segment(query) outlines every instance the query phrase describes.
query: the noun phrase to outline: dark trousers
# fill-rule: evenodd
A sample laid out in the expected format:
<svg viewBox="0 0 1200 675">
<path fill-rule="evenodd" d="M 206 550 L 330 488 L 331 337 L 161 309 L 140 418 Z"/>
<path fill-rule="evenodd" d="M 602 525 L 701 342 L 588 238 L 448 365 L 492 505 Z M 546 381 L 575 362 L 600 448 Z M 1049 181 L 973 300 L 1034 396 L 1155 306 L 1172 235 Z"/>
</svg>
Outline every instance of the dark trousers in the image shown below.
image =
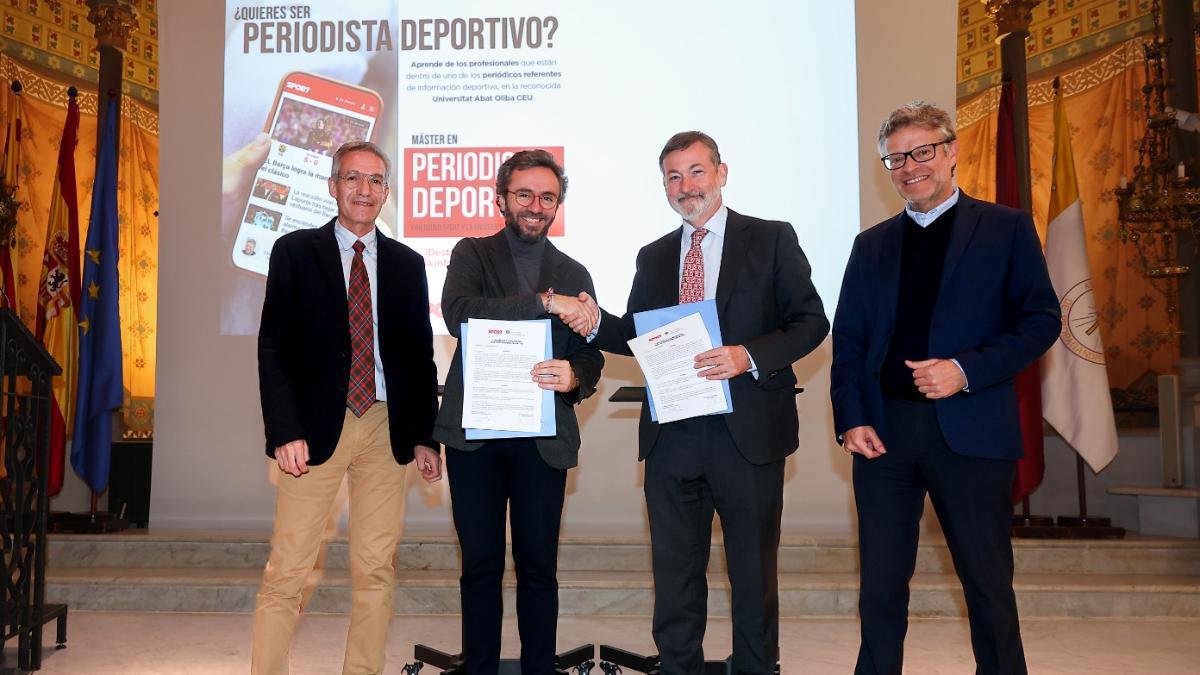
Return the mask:
<svg viewBox="0 0 1200 675">
<path fill-rule="evenodd" d="M 771 673 L 778 659 L 778 607 L 777 564 L 782 508 L 783 460 L 764 465 L 749 464 L 737 450 L 720 415 L 664 424 L 645 465 L 645 492 L 651 533 L 655 592 L 653 635 L 660 654 L 662 675 L 697 675 L 703 672 L 703 643 L 707 614 L 707 584 L 705 574 L 709 558 L 714 510 L 720 516 L 732 593 L 733 672 L 760 675 Z"/>
<path fill-rule="evenodd" d="M 505 514 L 510 510 L 512 550 L 517 580 L 517 613 L 521 647 L 521 672 L 528 675 L 551 675 L 554 671 L 558 606 L 557 563 L 558 541 L 565 490 L 566 471 L 549 467 L 540 457 L 532 440 L 504 440 L 491 442 L 472 452 L 446 448 L 446 459 L 453 517 L 462 552 L 461 599 L 463 618 L 463 646 L 466 669 L 470 675 L 496 675 L 499 665 L 503 609 L 502 580 L 505 564 Z"/>
<path fill-rule="evenodd" d="M 856 674 L 901 674 L 909 601 L 909 582 L 915 570 L 919 527 L 927 491 L 944 532 L 966 598 L 977 674 L 1026 674 L 1016 603 L 1013 588 L 1013 557 L 1009 533 L 1012 515 L 1011 490 L 1015 468 L 1014 461 L 976 458 L 957 454 L 948 447 L 940 431 L 933 403 L 887 399 L 885 403 L 885 432 L 881 438 L 888 453 L 871 461 L 854 454 L 853 477 L 859 526 L 861 581 L 860 603 L 861 641 Z"/>
</svg>

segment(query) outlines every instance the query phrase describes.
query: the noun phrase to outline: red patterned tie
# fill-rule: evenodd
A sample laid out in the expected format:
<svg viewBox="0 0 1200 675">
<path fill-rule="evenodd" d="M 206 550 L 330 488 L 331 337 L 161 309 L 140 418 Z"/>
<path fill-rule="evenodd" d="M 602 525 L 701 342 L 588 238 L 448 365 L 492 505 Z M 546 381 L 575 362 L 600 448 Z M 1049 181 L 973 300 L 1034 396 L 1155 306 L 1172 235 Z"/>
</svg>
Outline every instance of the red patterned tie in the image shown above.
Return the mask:
<svg viewBox="0 0 1200 675">
<path fill-rule="evenodd" d="M 679 300 L 680 304 L 699 302 L 704 300 L 705 290 L 704 284 L 705 280 L 703 256 L 701 243 L 708 231 L 703 228 L 699 228 L 693 231 L 691 245 L 684 259 L 683 270 L 680 282 Z"/>
<path fill-rule="evenodd" d="M 362 256 L 365 246 L 362 241 L 357 241 L 352 245 L 355 252 L 351 265 L 348 293 L 349 321 L 351 344 L 351 363 L 347 402 L 348 407 L 356 416 L 361 417 L 376 399 L 374 352 L 374 337 L 370 283 Z"/>
</svg>

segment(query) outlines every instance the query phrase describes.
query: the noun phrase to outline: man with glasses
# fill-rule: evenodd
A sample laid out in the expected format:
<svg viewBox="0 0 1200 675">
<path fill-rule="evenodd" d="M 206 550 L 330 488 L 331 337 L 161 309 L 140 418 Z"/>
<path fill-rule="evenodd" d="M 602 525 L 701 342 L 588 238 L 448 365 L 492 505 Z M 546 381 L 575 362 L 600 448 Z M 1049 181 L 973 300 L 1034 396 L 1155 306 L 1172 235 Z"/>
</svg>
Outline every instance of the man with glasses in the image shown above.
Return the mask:
<svg viewBox="0 0 1200 675">
<path fill-rule="evenodd" d="M 344 475 L 350 476 L 350 566 L 353 603 L 342 674 L 383 673 L 388 626 L 393 612 L 395 552 L 403 517 L 405 465 L 415 460 L 422 478 L 432 483 L 441 477 L 440 460 L 431 432 L 437 409 L 437 388 L 424 261 L 417 253 L 380 233 L 374 223 L 388 195 L 389 160 L 375 144 L 360 142 L 345 144 L 334 153 L 328 188 L 338 207 L 338 214 L 321 228 L 297 230 L 278 239 L 271 254 L 258 342 L 259 374 L 267 453 L 279 468 L 272 552 L 257 596 L 251 670 L 256 675 L 287 674 L 289 645 L 299 613 L 304 587 L 318 557 L 328 517 Z"/>
<path fill-rule="evenodd" d="M 546 238 L 566 194 L 567 178 L 553 156 L 543 149 L 516 152 L 499 167 L 496 180 L 496 203 L 504 219 L 504 228 L 490 237 L 461 239 L 452 252 L 442 296 L 442 312 L 451 335 L 460 337 L 460 326 L 470 319 L 529 320 L 557 316 L 551 330 L 552 358 L 535 365 L 529 376 L 544 390 L 554 391 L 556 436 L 468 442 L 462 424 L 464 387 L 461 341 L 453 357 L 433 436 L 445 445 L 454 521 L 462 552 L 461 597 L 463 621 L 462 640 L 466 669 L 472 675 L 496 675 L 499 666 L 502 614 L 502 580 L 505 564 L 505 516 L 508 512 L 517 582 L 517 613 L 521 647 L 521 672 L 527 675 L 551 675 L 555 670 L 558 541 L 567 470 L 577 465 L 580 436 L 574 406 L 593 394 L 603 366 L 603 355 L 565 325 L 570 322 L 589 334 L 598 318 L 577 296 L 595 291 L 589 272 Z"/>
<path fill-rule="evenodd" d="M 910 581 L 915 569 L 919 527 L 926 493 L 932 501 L 965 593 L 978 673 L 1026 673 L 1013 587 L 1013 556 L 1009 537 L 1012 481 L 1022 446 L 1013 377 L 1047 350 L 1060 331 L 1060 312 L 1030 214 L 970 198 L 954 186 L 957 149 L 953 124 L 947 112 L 927 103 L 913 102 L 894 110 L 881 126 L 878 139 L 882 162 L 906 207 L 901 213 L 859 234 L 852 248 L 834 321 L 831 393 L 837 439 L 853 459 L 853 480 L 859 525 L 861 642 L 856 674 L 901 673 Z"/>
</svg>

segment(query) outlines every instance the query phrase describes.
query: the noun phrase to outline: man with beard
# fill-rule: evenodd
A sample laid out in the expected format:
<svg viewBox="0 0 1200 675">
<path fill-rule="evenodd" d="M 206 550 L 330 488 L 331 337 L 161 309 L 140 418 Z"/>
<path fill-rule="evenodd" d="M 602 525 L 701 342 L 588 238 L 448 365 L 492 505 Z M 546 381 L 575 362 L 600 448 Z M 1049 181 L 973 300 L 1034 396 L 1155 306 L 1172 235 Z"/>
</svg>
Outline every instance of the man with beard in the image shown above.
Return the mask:
<svg viewBox="0 0 1200 675">
<path fill-rule="evenodd" d="M 723 206 L 721 190 L 729 172 L 712 137 L 691 130 L 674 135 L 660 152 L 659 163 L 669 204 L 685 220 L 680 228 L 641 249 L 624 318 L 604 313 L 593 344 L 613 353 L 630 354 L 626 341 L 636 334 L 631 313 L 715 298 L 724 346 L 701 353 L 694 359 L 698 377 L 729 381 L 733 412 L 660 424 L 651 420 L 648 405 L 643 404 L 639 432 L 640 458 L 646 460 L 644 486 L 651 534 L 655 591 L 653 631 L 664 675 L 698 675 L 704 671 L 703 641 L 707 611 L 707 568 L 714 510 L 720 516 L 732 595 L 733 673 L 772 674 L 778 659 L 777 559 L 782 511 L 782 489 L 786 457 L 799 447 L 792 364 L 820 344 L 830 329 L 820 299 L 810 279 L 810 268 L 791 224 L 748 217 Z M 587 322 L 575 320 L 571 327 L 588 331 Z"/>
<path fill-rule="evenodd" d="M 576 296 L 595 293 L 592 280 L 585 267 L 559 251 L 546 237 L 566 192 L 567 179 L 551 154 L 541 149 L 518 152 L 501 165 L 496 178 L 496 203 L 505 219 L 505 227 L 494 236 L 462 239 L 452 252 L 442 296 L 442 311 L 450 333 L 459 338 L 460 326 L 469 319 L 530 320 L 556 315 L 563 320 L 552 322 L 552 359 L 536 364 L 529 376 L 543 389 L 555 391 L 556 436 L 467 442 L 462 424 L 463 393 L 462 344 L 456 349 L 446 381 L 443 404 L 435 424 L 434 437 L 445 444 L 453 514 L 462 554 L 461 597 L 463 620 L 462 642 L 467 670 L 472 675 L 496 675 L 499 665 L 502 613 L 502 580 L 505 564 L 505 514 L 508 510 L 517 580 L 518 627 L 521 640 L 521 672 L 530 675 L 548 675 L 554 672 L 558 602 L 556 573 L 559 531 L 567 471 L 576 465 L 580 439 L 574 406 L 594 393 L 604 361 L 602 354 L 564 324 L 569 321 L 587 335 L 593 330 L 598 315 Z"/>
</svg>

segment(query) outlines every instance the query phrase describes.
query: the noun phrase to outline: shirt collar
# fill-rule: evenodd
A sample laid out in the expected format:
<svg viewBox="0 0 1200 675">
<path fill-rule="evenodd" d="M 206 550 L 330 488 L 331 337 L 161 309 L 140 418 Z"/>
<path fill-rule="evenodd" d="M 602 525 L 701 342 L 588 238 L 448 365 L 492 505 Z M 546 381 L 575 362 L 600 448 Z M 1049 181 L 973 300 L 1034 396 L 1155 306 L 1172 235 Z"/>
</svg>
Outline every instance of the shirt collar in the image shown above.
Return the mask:
<svg viewBox="0 0 1200 675">
<path fill-rule="evenodd" d="M 948 209 L 956 204 L 959 198 L 960 192 L 956 186 L 951 196 L 927 212 L 917 212 L 912 209 L 911 205 L 906 203 L 905 210 L 909 217 L 918 225 L 922 227 L 928 226 Z"/>
<path fill-rule="evenodd" d="M 710 218 L 711 219 L 699 226 L 720 237 L 723 237 L 726 227 L 728 214 L 728 210 L 726 206 L 722 205 Z M 691 234 L 699 228 L 684 220 L 684 238 L 690 242 Z"/>
<path fill-rule="evenodd" d="M 377 230 L 373 228 L 363 236 L 359 237 L 343 226 L 339 220 L 335 222 L 334 230 L 336 239 L 339 247 L 342 251 L 350 251 L 355 241 L 360 240 L 364 243 L 364 250 L 371 254 L 376 254 L 377 234 Z"/>
</svg>

